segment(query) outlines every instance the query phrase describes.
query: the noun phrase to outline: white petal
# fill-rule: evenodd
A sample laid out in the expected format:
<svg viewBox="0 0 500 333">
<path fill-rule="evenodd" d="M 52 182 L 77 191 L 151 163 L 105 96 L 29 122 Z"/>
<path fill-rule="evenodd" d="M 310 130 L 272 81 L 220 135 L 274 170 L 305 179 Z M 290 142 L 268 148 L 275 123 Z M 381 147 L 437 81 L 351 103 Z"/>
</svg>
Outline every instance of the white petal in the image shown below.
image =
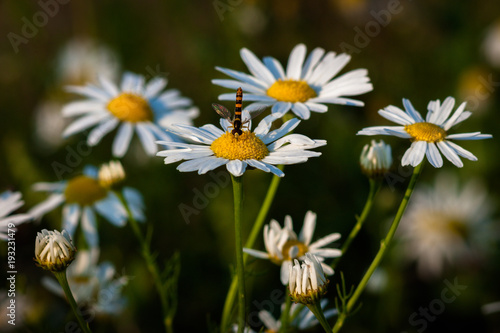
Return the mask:
<svg viewBox="0 0 500 333">
<path fill-rule="evenodd" d="M 90 207 L 85 207 L 83 210 L 81 227 L 83 231 L 86 240 L 90 247 L 98 247 L 98 236 L 96 222 L 96 218 L 94 213 Z"/>
<path fill-rule="evenodd" d="M 262 80 L 268 84 L 272 84 L 275 80 L 272 74 L 263 64 L 249 49 L 243 48 L 240 52 L 241 57 L 247 66 L 249 70 L 253 75 Z"/>
<path fill-rule="evenodd" d="M 288 102 L 278 102 L 272 106 L 272 113 L 277 117 L 281 117 L 289 111 L 292 106 L 292 103 Z"/>
<path fill-rule="evenodd" d="M 94 146 L 98 144 L 104 136 L 114 129 L 115 129 L 119 122 L 119 120 L 118 119 L 113 117 L 105 121 L 104 121 L 93 129 L 92 130 L 89 134 L 87 140 L 87 144 L 90 146 Z"/>
<path fill-rule="evenodd" d="M 207 157 L 203 157 L 190 160 L 187 161 L 180 164 L 176 169 L 182 172 L 188 172 L 197 171 L 201 168 L 205 168 L 204 167 L 205 164 L 210 162 L 212 159 L 216 159 L 218 158 L 213 156 L 209 156 Z M 225 159 L 221 159 L 221 160 L 226 161 Z"/>
<path fill-rule="evenodd" d="M 280 273 L 280 277 L 282 284 L 286 286 L 288 283 L 290 273 L 289 268 L 290 270 L 290 261 L 283 261 L 281 267 Z"/>
<path fill-rule="evenodd" d="M 324 49 L 318 47 L 313 50 L 310 54 L 306 60 L 302 70 L 301 77 L 304 80 L 308 82 L 309 78 L 313 71 L 316 66 L 322 57 L 324 53 Z"/>
<path fill-rule="evenodd" d="M 237 160 L 232 160 L 228 162 L 226 166 L 227 170 L 233 175 L 237 177 L 242 176 L 245 171 L 246 167 L 247 167 L 247 163 L 243 161 Z"/>
<path fill-rule="evenodd" d="M 286 75 L 288 79 L 300 80 L 301 77 L 302 67 L 305 57 L 306 52 L 306 48 L 304 44 L 299 44 L 295 46 L 290 55 L 288 61 Z"/>
<path fill-rule="evenodd" d="M 148 83 L 145 88 L 144 92 L 144 96 L 146 99 L 150 99 L 156 96 L 165 88 L 167 84 L 167 80 L 163 78 L 159 77 L 156 77 L 151 80 Z"/>
<path fill-rule="evenodd" d="M 92 113 L 81 117 L 76 120 L 67 127 L 64 131 L 62 135 L 65 139 L 66 138 L 74 134 L 82 131 L 88 128 L 93 126 L 106 118 L 110 117 L 110 113 L 100 113 L 96 114 Z"/>
<path fill-rule="evenodd" d="M 461 168 L 462 166 L 463 168 L 463 163 L 460 159 L 456 152 L 447 144 L 450 142 L 445 141 L 441 141 L 437 143 L 437 145 L 439 149 L 446 158 L 456 166 Z"/>
<path fill-rule="evenodd" d="M 285 78 L 285 73 L 283 68 L 280 62 L 274 58 L 272 57 L 265 57 L 264 56 L 263 61 L 265 65 L 271 72 L 274 76 L 276 80 Z"/>
<path fill-rule="evenodd" d="M 112 148 L 113 156 L 120 158 L 125 154 L 128 149 L 130 142 L 132 138 L 133 130 L 133 125 L 125 121 L 120 127 L 113 142 Z"/>
<path fill-rule="evenodd" d="M 253 86 L 256 86 L 264 90 L 267 90 L 268 86 L 265 82 L 247 74 L 242 72 L 236 71 L 230 69 L 219 67 L 214 67 L 219 71 L 238 80 L 249 84 Z M 234 99 L 234 95 L 233 93 L 233 97 Z"/>
<path fill-rule="evenodd" d="M 157 150 L 157 146 L 155 142 L 155 138 L 151 131 L 145 123 L 142 123 L 138 122 L 135 127 L 136 127 L 136 131 L 138 135 L 143 147 L 148 155 L 153 156 L 156 154 Z"/>
<path fill-rule="evenodd" d="M 464 140 L 479 140 L 492 138 L 492 135 L 488 134 L 482 134 L 479 132 L 473 132 L 471 133 L 465 133 L 448 135 L 445 139 Z"/>
<path fill-rule="evenodd" d="M 70 205 L 65 205 L 62 212 L 63 218 L 63 229 L 67 231 L 70 236 L 73 236 L 74 234 L 80 218 L 80 207 L 76 204 L 68 204 Z"/>
<path fill-rule="evenodd" d="M 70 92 L 82 95 L 102 101 L 107 103 L 112 96 L 110 94 L 103 90 L 99 88 L 92 85 L 87 85 L 89 86 L 67 86 L 66 89 L 69 93 Z"/>
<path fill-rule="evenodd" d="M 62 116 L 67 117 L 75 116 L 87 113 L 107 112 L 105 105 L 102 101 L 90 100 L 83 100 L 81 101 L 72 102 L 66 105 L 62 109 Z"/>
<path fill-rule="evenodd" d="M 429 141 L 427 152 L 426 151 L 427 158 L 433 167 L 438 168 L 442 167 L 443 163 L 443 161 L 440 153 L 439 153 L 438 149 L 434 143 L 430 142 Z"/>
<path fill-rule="evenodd" d="M 446 131 L 448 131 L 451 127 L 455 125 L 455 124 L 463 113 L 465 109 L 466 103 L 467 102 L 463 102 L 457 109 L 454 113 L 443 125 L 443 129 Z"/>
<path fill-rule="evenodd" d="M 282 137 L 297 127 L 300 122 L 300 120 L 296 118 L 293 118 L 285 123 L 278 129 L 274 130 L 270 132 L 264 136 L 261 137 L 261 140 L 266 144 L 267 144 L 276 140 Z"/>
<path fill-rule="evenodd" d="M 435 117 L 430 117 L 433 118 L 431 122 L 439 126 L 441 126 L 446 120 L 450 114 L 454 106 L 455 102 L 454 98 L 450 97 L 447 97 L 443 103 L 440 108 L 439 113 L 437 113 Z"/>
<path fill-rule="evenodd" d="M 310 111 L 308 107 L 305 104 L 298 102 L 292 104 L 292 111 L 298 116 L 302 119 L 304 119 L 306 120 L 310 118 Z"/>
<path fill-rule="evenodd" d="M 470 152 L 461 147 L 454 143 L 450 141 L 446 141 L 447 145 L 451 148 L 454 149 L 457 154 L 468 159 L 473 161 L 477 161 L 478 160 L 477 157 Z"/>
<path fill-rule="evenodd" d="M 328 258 L 334 258 L 339 257 L 342 255 L 342 251 L 338 249 L 324 248 L 320 248 L 318 249 L 310 250 L 309 253 L 311 253 L 319 257 Z"/>
<path fill-rule="evenodd" d="M 64 202 L 64 195 L 60 193 L 54 193 L 49 196 L 46 200 L 31 208 L 28 212 L 29 215 L 33 216 L 38 219 L 39 218 L 40 218 L 45 214 L 51 211 L 58 206 Z"/>
<path fill-rule="evenodd" d="M 424 122 L 423 118 L 422 117 L 418 111 L 416 110 L 408 99 L 403 99 L 403 104 L 408 115 L 417 122 Z"/>
<path fill-rule="evenodd" d="M 314 232 L 316 224 L 316 215 L 313 211 L 308 211 L 305 216 L 304 223 L 299 236 L 299 240 L 305 244 L 309 246 L 311 242 Z"/>
<path fill-rule="evenodd" d="M 266 252 L 259 251 L 257 250 L 247 248 L 243 248 L 243 252 L 247 253 L 248 254 L 257 258 L 268 259 L 269 259 L 269 254 Z"/>
<path fill-rule="evenodd" d="M 341 235 L 338 233 L 333 233 L 321 238 L 313 243 L 309 245 L 309 249 L 314 250 L 329 244 L 341 238 Z"/>
<path fill-rule="evenodd" d="M 213 79 L 211 82 L 216 85 L 218 85 L 227 88 L 233 89 L 235 90 L 241 87 L 243 91 L 249 92 L 257 94 L 265 95 L 265 90 L 257 86 L 247 83 L 234 80 L 224 79 Z M 233 93 L 233 100 L 235 95 Z"/>
</svg>

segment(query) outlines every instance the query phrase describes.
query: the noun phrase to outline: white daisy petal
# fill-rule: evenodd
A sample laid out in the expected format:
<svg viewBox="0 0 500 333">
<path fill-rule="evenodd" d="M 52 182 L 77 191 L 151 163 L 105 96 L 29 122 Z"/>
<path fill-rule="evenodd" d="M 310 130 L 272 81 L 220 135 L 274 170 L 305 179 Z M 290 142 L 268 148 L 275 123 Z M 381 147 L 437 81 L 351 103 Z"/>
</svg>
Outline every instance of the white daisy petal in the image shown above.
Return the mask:
<svg viewBox="0 0 500 333">
<path fill-rule="evenodd" d="M 437 145 L 442 154 L 451 162 L 456 166 L 461 168 L 462 166 L 463 168 L 463 163 L 460 159 L 455 150 L 451 148 L 448 144 L 450 142 L 444 141 L 439 141 L 441 142 L 437 142 Z"/>
<path fill-rule="evenodd" d="M 85 100 L 81 101 L 72 102 L 66 105 L 62 109 L 62 115 L 65 117 L 69 117 L 76 116 L 88 113 L 92 113 L 107 112 L 104 104 L 102 101 L 90 100 Z"/>
<path fill-rule="evenodd" d="M 86 240 L 90 247 L 94 248 L 98 246 L 98 235 L 97 231 L 96 218 L 94 213 L 90 207 L 86 207 L 83 209 L 81 227 L 84 234 Z"/>
<path fill-rule="evenodd" d="M 248 92 L 258 94 L 264 94 L 265 90 L 264 89 L 259 87 L 252 84 L 247 83 L 239 81 L 226 79 L 213 79 L 211 82 L 216 85 L 231 89 L 236 90 L 241 87 L 244 92 Z M 232 100 L 234 100 L 235 95 L 233 93 Z"/>
<path fill-rule="evenodd" d="M 274 58 L 272 57 L 265 57 L 264 56 L 263 61 L 265 65 L 271 72 L 274 76 L 276 80 L 283 79 L 285 78 L 285 73 L 283 68 L 280 62 Z"/>
<path fill-rule="evenodd" d="M 243 161 L 237 160 L 230 160 L 226 165 L 227 170 L 233 175 L 237 177 L 242 176 L 245 171 L 246 167 L 247 167 L 247 163 Z"/>
<path fill-rule="evenodd" d="M 424 121 L 422 117 L 418 111 L 416 110 L 408 99 L 403 99 L 403 104 L 408 115 L 417 122 L 422 122 Z"/>
<path fill-rule="evenodd" d="M 332 233 L 334 234 L 330 234 L 316 241 L 309 245 L 309 248 L 312 249 L 317 249 L 329 244 L 341 238 L 341 235 L 338 233 Z"/>
<path fill-rule="evenodd" d="M 301 75 L 301 78 L 304 80 L 309 81 L 310 76 L 316 66 L 321 59 L 324 54 L 324 49 L 320 48 L 315 48 L 310 54 L 306 60 L 303 67 Z"/>
<path fill-rule="evenodd" d="M 152 98 L 156 96 L 165 88 L 167 84 L 167 80 L 163 78 L 159 77 L 156 77 L 151 80 L 148 83 L 145 87 L 144 94 L 144 96 L 148 99 Z"/>
<path fill-rule="evenodd" d="M 275 80 L 272 74 L 263 64 L 249 49 L 243 48 L 240 52 L 241 57 L 251 73 L 258 78 L 262 80 L 268 84 L 272 84 Z"/>
<path fill-rule="evenodd" d="M 314 232 L 316 224 L 316 214 L 311 211 L 307 211 L 304 221 L 304 224 L 299 235 L 299 240 L 305 244 L 309 246 L 311 242 Z"/>
<path fill-rule="evenodd" d="M 298 116 L 302 119 L 306 119 L 305 120 L 309 119 L 310 115 L 310 111 L 308 107 L 305 104 L 298 102 L 292 104 L 292 111 Z"/>
<path fill-rule="evenodd" d="M 119 95 L 119 92 L 118 87 L 107 78 L 101 75 L 99 75 L 98 78 L 99 82 L 103 88 L 107 91 L 110 96 L 115 96 Z"/>
<path fill-rule="evenodd" d="M 460 140 L 479 140 L 492 138 L 492 135 L 488 134 L 482 134 L 479 132 L 475 132 L 471 133 L 465 133 L 449 135 L 445 138 L 447 139 Z"/>
<path fill-rule="evenodd" d="M 67 231 L 70 236 L 73 236 L 75 232 L 80 216 L 81 213 L 80 208 L 77 204 L 64 205 L 62 214 L 63 216 L 63 229 Z"/>
<path fill-rule="evenodd" d="M 243 252 L 244 252 L 258 258 L 267 259 L 269 258 L 269 254 L 266 252 L 259 251 L 252 249 L 247 248 L 243 248 Z"/>
<path fill-rule="evenodd" d="M 113 142 L 112 148 L 113 156 L 118 157 L 123 157 L 128 149 L 133 133 L 133 126 L 129 123 L 123 123 L 119 128 L 118 132 Z"/>
<path fill-rule="evenodd" d="M 62 135 L 65 138 L 82 131 L 99 123 L 110 116 L 106 113 L 100 113 L 96 114 L 92 113 L 81 117 L 69 125 L 64 131 Z"/>
<path fill-rule="evenodd" d="M 215 66 L 217 67 L 214 68 L 219 71 L 238 80 L 249 84 L 260 88 L 265 90 L 269 87 L 268 86 L 265 82 L 247 74 L 229 69 Z"/>
<path fill-rule="evenodd" d="M 450 129 L 451 127 L 455 125 L 458 120 L 465 110 L 466 102 L 463 102 L 457 109 L 454 113 L 447 121 L 442 124 L 444 130 L 446 131 Z"/>
<path fill-rule="evenodd" d="M 442 167 L 443 163 L 443 161 L 438 149 L 434 143 L 430 142 L 429 144 L 428 142 L 428 148 L 426 153 L 427 157 L 427 158 L 433 167 L 438 168 Z"/>
<path fill-rule="evenodd" d="M 189 160 L 180 164 L 176 169 L 182 172 L 186 172 L 197 171 L 204 166 L 205 163 L 210 162 L 214 159 L 217 159 L 217 157 L 212 156 L 208 156 L 206 157 L 202 157 L 194 159 Z M 220 159 L 223 160 L 225 159 Z"/>
<path fill-rule="evenodd" d="M 454 98 L 450 97 L 447 97 L 441 106 L 439 113 L 436 112 L 436 117 L 431 117 L 435 119 L 429 121 L 439 126 L 443 125 L 443 124 L 449 116 L 454 106 L 455 102 Z"/>
<path fill-rule="evenodd" d="M 66 87 L 66 91 L 82 95 L 105 102 L 109 100 L 110 97 L 112 97 L 110 94 L 105 91 L 103 91 L 96 87 L 92 85 L 87 85 L 89 86 L 70 86 Z"/>
<path fill-rule="evenodd" d="M 301 77 L 302 66 L 304 61 L 306 52 L 306 48 L 304 44 L 297 44 L 291 52 L 288 62 L 287 66 L 286 77 L 289 79 L 299 80 Z"/>
<path fill-rule="evenodd" d="M 155 142 L 155 137 L 147 126 L 146 124 L 141 123 L 137 123 L 136 126 L 136 131 L 144 149 L 148 155 L 154 156 L 156 154 L 157 150 L 157 146 Z"/>
<path fill-rule="evenodd" d="M 104 121 L 93 129 L 92 130 L 89 134 L 87 140 L 87 144 L 90 146 L 94 146 L 98 144 L 104 136 L 113 130 L 119 124 L 119 120 L 116 118 L 111 118 L 105 121 Z"/>
<path fill-rule="evenodd" d="M 450 141 L 446 141 L 447 145 L 451 148 L 459 155 L 468 159 L 472 161 L 476 161 L 478 160 L 477 157 L 470 152 L 456 144 Z"/>
<path fill-rule="evenodd" d="M 277 117 L 281 117 L 285 114 L 291 109 L 292 105 L 292 103 L 288 102 L 278 102 L 272 106 L 272 113 Z"/>
</svg>

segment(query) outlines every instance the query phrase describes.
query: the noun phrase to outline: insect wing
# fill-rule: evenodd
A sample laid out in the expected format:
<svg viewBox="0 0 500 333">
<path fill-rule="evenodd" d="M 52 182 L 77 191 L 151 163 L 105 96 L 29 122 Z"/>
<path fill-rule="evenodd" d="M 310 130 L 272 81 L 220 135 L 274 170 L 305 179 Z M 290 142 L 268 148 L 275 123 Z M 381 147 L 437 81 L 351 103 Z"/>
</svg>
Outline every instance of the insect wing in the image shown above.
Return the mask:
<svg viewBox="0 0 500 333">
<path fill-rule="evenodd" d="M 223 118 L 224 118 L 230 122 L 232 122 L 232 119 L 231 114 L 229 110 L 223 106 L 219 104 L 213 103 L 212 106 L 215 111 Z"/>
</svg>

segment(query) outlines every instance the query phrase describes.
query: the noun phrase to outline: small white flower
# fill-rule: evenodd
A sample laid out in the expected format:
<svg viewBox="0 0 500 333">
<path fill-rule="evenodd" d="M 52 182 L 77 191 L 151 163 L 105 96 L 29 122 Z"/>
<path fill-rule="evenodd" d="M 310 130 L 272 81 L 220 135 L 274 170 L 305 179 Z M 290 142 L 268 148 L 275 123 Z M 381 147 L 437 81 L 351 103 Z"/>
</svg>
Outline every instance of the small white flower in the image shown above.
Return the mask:
<svg viewBox="0 0 500 333">
<path fill-rule="evenodd" d="M 69 234 L 64 230 L 60 232 L 56 230 L 50 231 L 43 229 L 42 232 L 37 233 L 35 245 L 35 259 L 41 268 L 55 272 L 64 271 L 71 263 L 75 259 L 76 249 Z"/>
<path fill-rule="evenodd" d="M 121 294 L 122 289 L 128 282 L 128 278 L 124 276 L 116 278 L 116 271 L 112 263 L 108 262 L 97 263 L 99 254 L 98 248 L 91 251 L 79 251 L 73 264 L 67 269 L 66 274 L 69 285 L 75 299 L 78 304 L 87 306 L 99 314 L 119 314 L 124 308 L 126 301 Z M 51 278 L 46 277 L 42 279 L 42 284 L 48 289 L 61 297 L 65 297 L 64 293 L 57 281 Z"/>
<path fill-rule="evenodd" d="M 376 177 L 384 175 L 390 168 L 392 164 L 392 159 L 391 146 L 384 143 L 383 139 L 378 143 L 374 140 L 372 140 L 370 145 L 365 145 L 360 156 L 360 163 L 362 171 L 369 177 Z"/>
<path fill-rule="evenodd" d="M 0 240 L 8 240 L 8 229 L 16 229 L 9 227 L 9 224 L 13 224 L 16 226 L 20 224 L 24 223 L 33 219 L 33 216 L 29 214 L 21 214 L 9 215 L 14 211 L 21 207 L 25 203 L 21 199 L 22 196 L 20 192 L 6 191 L 0 194 Z"/>
<path fill-rule="evenodd" d="M 312 254 L 308 253 L 302 264 L 301 265 L 297 259 L 294 259 L 294 266 L 290 262 L 289 277 L 289 289 L 291 298 L 295 303 L 310 304 L 317 303 L 322 296 L 326 293 L 326 289 L 329 281 L 327 280 L 321 265 L 316 257 Z"/>
<path fill-rule="evenodd" d="M 34 190 L 52 193 L 48 198 L 31 209 L 28 213 L 39 219 L 47 213 L 64 203 L 62 217 L 63 223 L 63 227 L 72 237 L 79 223 L 81 220 L 81 227 L 87 242 L 92 248 L 98 246 L 98 238 L 97 225 L 95 211 L 116 226 L 120 227 L 125 225 L 128 218 L 127 211 L 118 197 L 112 190 L 100 184 L 97 176 L 98 170 L 92 166 L 87 166 L 84 170 L 83 175 L 74 177 L 68 181 L 64 181 L 53 183 L 38 183 L 33 186 Z M 141 194 L 135 189 L 128 187 L 124 187 L 122 193 L 134 217 L 139 221 L 145 221 L 143 212 L 144 206 Z"/>
<path fill-rule="evenodd" d="M 243 251 L 258 258 L 268 259 L 272 262 L 281 266 L 281 271 L 280 275 L 281 281 L 284 285 L 288 284 L 289 272 L 289 267 L 294 259 L 304 260 L 307 253 L 314 254 L 321 262 L 322 267 L 325 273 L 329 275 L 334 274 L 333 270 L 330 266 L 323 262 L 326 258 L 333 258 L 341 256 L 341 250 L 332 248 L 325 248 L 323 247 L 337 240 L 342 236 L 338 233 L 332 233 L 314 242 L 312 240 L 316 224 L 316 214 L 308 210 L 305 216 L 304 223 L 299 236 L 293 231 L 293 226 L 291 216 L 285 216 L 285 224 L 283 229 L 276 220 L 272 220 L 270 224 L 264 226 L 264 241 L 266 252 L 245 248 L 244 247 Z"/>
<path fill-rule="evenodd" d="M 272 106 L 272 113 L 278 117 L 281 117 L 290 110 L 302 119 L 309 119 L 311 111 L 324 113 L 329 109 L 324 103 L 358 106 L 363 106 L 364 102 L 344 97 L 358 95 L 374 90 L 365 68 L 351 71 L 333 79 L 345 66 L 351 59 L 350 55 L 344 54 L 337 55 L 333 52 L 325 53 L 323 48 L 315 48 L 305 60 L 306 48 L 304 44 L 298 44 L 292 51 L 289 58 L 286 73 L 278 60 L 272 57 L 264 57 L 263 63 L 250 50 L 243 48 L 240 52 L 241 57 L 250 71 L 251 75 L 225 68 L 215 67 L 221 72 L 235 79 L 214 79 L 211 83 L 231 89 L 241 87 L 250 94 L 246 94 L 246 100 L 257 102 L 248 106 L 248 110 L 253 110 L 265 106 Z M 223 94 L 219 96 L 219 100 L 234 100 L 233 94 Z"/>
<path fill-rule="evenodd" d="M 402 219 L 398 234 L 403 249 L 402 253 L 408 260 L 416 261 L 419 274 L 425 277 L 438 276 L 450 265 L 457 266 L 482 257 L 492 248 L 494 241 L 498 239 L 498 234 L 493 230 L 490 215 L 492 210 L 491 203 L 488 199 L 488 194 L 483 185 L 471 179 L 461 187 L 456 176 L 446 173 L 440 173 L 436 178 L 435 184 L 431 187 L 425 187 L 415 190 L 406 213 Z"/>
<path fill-rule="evenodd" d="M 491 134 L 482 134 L 479 132 L 456 134 L 448 134 L 447 131 L 452 127 L 468 118 L 472 113 L 468 111 L 464 111 L 466 103 L 464 101 L 450 117 L 455 101 L 453 97 L 447 97 L 441 105 L 440 100 L 428 102 L 428 111 L 425 121 L 408 99 L 403 99 L 403 104 L 405 108 L 406 112 L 397 107 L 391 105 L 378 112 L 382 117 L 404 126 L 377 126 L 365 128 L 357 133 L 359 135 L 390 135 L 408 139 L 412 141 L 411 147 L 406 151 L 401 162 L 403 166 L 408 165 L 416 166 L 420 164 L 426 154 L 428 160 L 434 167 L 439 168 L 444 164 L 440 152 L 451 162 L 458 167 L 464 166 L 459 155 L 473 161 L 478 160 L 473 154 L 449 140 L 476 140 L 492 138 Z"/>
<path fill-rule="evenodd" d="M 71 86 L 67 88 L 68 91 L 85 96 L 88 100 L 82 100 L 70 103 L 63 108 L 63 115 L 67 117 L 80 116 L 64 130 L 63 136 L 67 137 L 95 126 L 89 133 L 87 140 L 88 146 L 96 146 L 104 136 L 119 126 L 117 134 L 113 142 L 112 152 L 115 157 L 122 157 L 127 151 L 135 128 L 146 154 L 154 155 L 157 151 L 156 139 L 171 141 L 178 141 L 175 137 L 165 132 L 159 125 L 166 126 L 172 123 L 191 124 L 191 119 L 198 115 L 198 108 L 191 108 L 191 100 L 181 96 L 177 90 L 169 90 L 162 92 L 167 83 L 166 79 L 155 77 L 146 84 L 143 76 L 131 73 L 125 73 L 119 87 L 103 76 L 99 78 L 100 86 L 91 85 L 83 86 Z"/>
<path fill-rule="evenodd" d="M 231 125 L 225 118 L 220 120 L 222 130 L 211 124 L 205 125 L 200 128 L 184 125 L 172 125 L 166 129 L 177 135 L 198 143 L 191 144 L 162 141 L 157 143 L 175 148 L 158 152 L 157 156 L 165 157 L 164 162 L 168 164 L 183 160 L 188 160 L 179 165 L 177 169 L 182 172 L 198 171 L 199 174 L 203 174 L 225 164 L 228 171 L 235 176 L 242 176 L 248 166 L 256 168 L 266 172 L 271 172 L 281 177 L 285 174 L 274 165 L 283 164 L 294 164 L 306 162 L 311 157 L 321 156 L 321 153 L 308 150 L 326 145 L 326 140 L 313 140 L 303 135 L 297 134 L 285 135 L 296 127 L 300 121 L 294 118 L 286 122 L 278 129 L 270 131 L 272 123 L 276 118 L 271 115 L 264 118 L 253 131 L 246 130 L 240 135 L 231 133 L 228 129 Z M 245 110 L 242 115 L 243 122 L 251 118 L 249 112 Z M 248 121 L 248 128 L 251 129 L 251 121 Z"/>
</svg>

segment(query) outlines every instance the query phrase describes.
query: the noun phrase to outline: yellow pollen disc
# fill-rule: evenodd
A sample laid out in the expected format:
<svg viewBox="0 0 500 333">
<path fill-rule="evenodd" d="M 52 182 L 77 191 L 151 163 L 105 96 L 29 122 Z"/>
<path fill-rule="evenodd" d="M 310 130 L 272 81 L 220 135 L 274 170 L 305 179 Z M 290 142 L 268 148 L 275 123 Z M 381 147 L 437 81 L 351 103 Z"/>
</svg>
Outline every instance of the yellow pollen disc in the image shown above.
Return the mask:
<svg viewBox="0 0 500 333">
<path fill-rule="evenodd" d="M 123 93 L 113 99 L 108 103 L 107 108 L 115 117 L 122 121 L 130 122 L 134 123 L 136 122 L 149 121 L 153 121 L 153 113 L 149 104 L 147 100 L 140 96 L 134 94 L 128 93 Z"/>
<path fill-rule="evenodd" d="M 267 156 L 269 152 L 266 146 L 254 133 L 247 131 L 243 131 L 241 135 L 233 134 L 229 132 L 225 133 L 213 142 L 210 147 L 216 157 L 232 160 L 245 160 L 250 159 L 261 160 Z"/>
<path fill-rule="evenodd" d="M 426 122 L 415 123 L 410 125 L 406 125 L 404 128 L 407 133 L 411 135 L 414 141 L 419 141 L 434 142 L 432 143 L 443 141 L 447 134 L 445 130 L 438 126 L 434 124 Z"/>
<path fill-rule="evenodd" d="M 308 100 L 317 96 L 316 92 L 304 81 L 288 80 L 281 80 L 281 79 L 272 84 L 273 85 L 267 89 L 267 95 L 276 99 L 279 101 L 296 103 L 294 102 L 305 102 Z"/>
<path fill-rule="evenodd" d="M 65 190 L 64 194 L 67 203 L 76 203 L 82 206 L 86 206 L 91 205 L 97 201 L 101 200 L 107 196 L 107 190 L 99 184 L 99 182 L 95 179 L 82 175 L 74 178 L 69 181 Z"/>
<path fill-rule="evenodd" d="M 271 258 L 270 260 L 279 265 L 281 265 L 282 261 L 293 260 L 293 259 L 298 258 L 303 256 L 308 252 L 308 248 L 307 245 L 297 240 L 288 240 L 283 246 L 282 250 L 283 258 L 284 259 L 280 260 L 277 258 Z M 292 246 L 297 246 L 299 250 L 297 256 L 293 258 L 289 256 L 289 251 Z"/>
</svg>

